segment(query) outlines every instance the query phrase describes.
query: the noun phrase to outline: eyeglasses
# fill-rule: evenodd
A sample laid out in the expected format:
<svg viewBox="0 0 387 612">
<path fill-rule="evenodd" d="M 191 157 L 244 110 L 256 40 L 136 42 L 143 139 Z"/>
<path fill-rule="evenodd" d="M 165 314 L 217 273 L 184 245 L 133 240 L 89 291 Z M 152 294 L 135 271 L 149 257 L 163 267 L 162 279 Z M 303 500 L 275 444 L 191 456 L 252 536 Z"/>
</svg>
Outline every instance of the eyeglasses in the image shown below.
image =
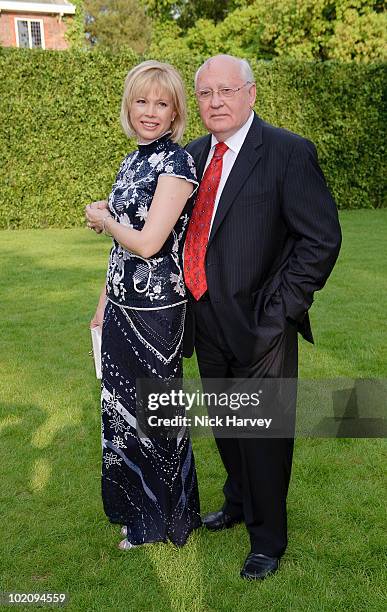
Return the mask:
<svg viewBox="0 0 387 612">
<path fill-rule="evenodd" d="M 195 92 L 197 97 L 199 101 L 203 101 L 211 98 L 216 92 L 220 98 L 232 98 L 236 93 L 242 89 L 247 85 L 253 84 L 252 82 L 248 81 L 241 86 L 237 88 L 225 87 L 220 88 L 217 90 L 207 89 L 203 89 Z"/>
</svg>

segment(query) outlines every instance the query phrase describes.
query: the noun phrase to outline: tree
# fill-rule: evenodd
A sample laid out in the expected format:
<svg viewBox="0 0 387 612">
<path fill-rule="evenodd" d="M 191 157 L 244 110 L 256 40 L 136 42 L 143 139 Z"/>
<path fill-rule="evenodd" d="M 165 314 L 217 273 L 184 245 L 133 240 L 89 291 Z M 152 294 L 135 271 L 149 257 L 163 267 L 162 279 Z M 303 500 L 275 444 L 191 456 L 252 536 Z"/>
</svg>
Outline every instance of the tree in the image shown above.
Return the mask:
<svg viewBox="0 0 387 612">
<path fill-rule="evenodd" d="M 227 15 L 235 8 L 235 1 L 231 0 L 197 0 L 191 1 L 187 0 L 183 0 L 177 4 L 176 7 L 178 13 L 177 20 L 180 27 L 185 31 L 189 28 L 194 26 L 199 19 L 204 19 L 213 21 L 216 24 L 224 20 Z"/>
<path fill-rule="evenodd" d="M 86 0 L 85 4 L 86 22 L 85 26 L 86 36 L 92 46 L 96 46 L 118 51 L 124 47 L 129 47 L 138 53 L 143 53 L 146 49 L 150 41 L 151 33 L 151 24 L 150 19 L 146 16 L 145 11 L 142 5 L 134 0 Z"/>
<path fill-rule="evenodd" d="M 91 44 L 118 49 L 128 45 L 138 53 L 146 52 L 159 58 L 174 52 L 188 55 L 193 53 L 206 56 L 222 53 L 228 53 L 244 57 L 270 60 L 276 57 L 292 58 L 302 60 L 330 60 L 366 62 L 386 60 L 387 17 L 382 0 L 160 0 L 86 0 L 87 24 L 87 36 Z"/>
<path fill-rule="evenodd" d="M 342 61 L 349 61 L 353 60 L 359 62 L 385 61 L 387 58 L 387 43 L 386 39 L 387 25 L 387 15 L 374 12 L 368 10 L 360 14 L 354 8 L 349 8 L 343 12 L 341 20 L 336 22 L 333 35 L 328 42 L 327 47 L 328 56 L 332 59 L 336 59 Z"/>
<path fill-rule="evenodd" d="M 84 4 L 83 0 L 71 0 L 72 4 L 74 4 L 76 8 L 75 15 L 73 15 L 69 18 L 65 19 L 67 26 L 65 34 L 65 37 L 69 44 L 70 49 L 83 49 L 87 48 L 87 42 L 85 37 L 84 24 L 85 19 L 84 8 Z"/>
<path fill-rule="evenodd" d="M 317 60 L 338 59 L 342 61 L 383 61 L 386 57 L 386 48 L 387 16 L 382 11 L 381 1 L 363 0 L 270 0 L 255 0 L 251 2 L 239 2 L 240 6 L 228 14 L 224 20 L 217 24 L 208 20 L 199 20 L 194 27 L 189 29 L 186 36 L 186 42 L 190 49 L 208 55 L 220 52 L 255 58 L 270 59 L 277 57 L 289 57 L 301 60 Z"/>
<path fill-rule="evenodd" d="M 197 21 L 201 19 L 212 20 L 215 24 L 221 22 L 227 15 L 231 11 L 240 3 L 240 0 L 143 0 L 143 3 L 146 8 L 148 14 L 152 19 L 164 22 L 174 19 L 183 32 L 192 27 L 195 27 Z"/>
</svg>

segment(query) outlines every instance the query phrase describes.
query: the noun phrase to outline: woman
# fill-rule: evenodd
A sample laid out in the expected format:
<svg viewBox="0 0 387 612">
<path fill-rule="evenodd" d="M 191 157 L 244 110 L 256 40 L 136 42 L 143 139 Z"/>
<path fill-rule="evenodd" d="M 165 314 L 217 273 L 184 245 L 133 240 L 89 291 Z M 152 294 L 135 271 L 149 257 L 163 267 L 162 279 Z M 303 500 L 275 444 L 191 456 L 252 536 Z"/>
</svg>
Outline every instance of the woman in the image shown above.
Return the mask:
<svg viewBox="0 0 387 612">
<path fill-rule="evenodd" d="M 127 136 L 136 135 L 139 148 L 126 156 L 122 163 L 107 203 L 97 202 L 85 208 L 88 226 L 96 231 L 109 233 L 113 239 L 106 281 L 91 326 L 103 324 L 102 339 L 102 497 L 105 511 L 111 522 L 123 524 L 121 533 L 127 537 L 119 543 L 119 548 L 126 549 L 142 544 L 170 540 L 177 545 L 184 545 L 192 530 L 200 526 L 199 503 L 195 468 L 191 445 L 187 435 L 170 439 L 140 437 L 137 432 L 136 409 L 136 379 L 153 378 L 164 381 L 182 376 L 182 338 L 186 304 L 186 293 L 183 279 L 182 248 L 192 206 L 192 196 L 198 185 L 194 164 L 189 154 L 177 144 L 184 131 L 186 114 L 183 84 L 179 75 L 172 66 L 154 61 L 146 61 L 131 70 L 126 78 L 121 111 L 121 123 Z"/>
</svg>

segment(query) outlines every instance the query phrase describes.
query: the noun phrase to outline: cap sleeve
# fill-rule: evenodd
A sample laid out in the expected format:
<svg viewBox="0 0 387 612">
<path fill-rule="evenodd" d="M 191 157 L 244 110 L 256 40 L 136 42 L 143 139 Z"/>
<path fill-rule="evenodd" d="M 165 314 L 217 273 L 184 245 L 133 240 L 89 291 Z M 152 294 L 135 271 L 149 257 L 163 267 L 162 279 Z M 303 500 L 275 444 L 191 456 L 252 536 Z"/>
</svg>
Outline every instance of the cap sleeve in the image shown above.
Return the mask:
<svg viewBox="0 0 387 612">
<path fill-rule="evenodd" d="M 184 179 L 195 186 L 191 195 L 195 192 L 199 184 L 196 173 L 195 163 L 191 155 L 183 148 L 180 147 L 172 152 L 165 160 L 163 168 L 159 176 L 166 175 Z"/>
</svg>

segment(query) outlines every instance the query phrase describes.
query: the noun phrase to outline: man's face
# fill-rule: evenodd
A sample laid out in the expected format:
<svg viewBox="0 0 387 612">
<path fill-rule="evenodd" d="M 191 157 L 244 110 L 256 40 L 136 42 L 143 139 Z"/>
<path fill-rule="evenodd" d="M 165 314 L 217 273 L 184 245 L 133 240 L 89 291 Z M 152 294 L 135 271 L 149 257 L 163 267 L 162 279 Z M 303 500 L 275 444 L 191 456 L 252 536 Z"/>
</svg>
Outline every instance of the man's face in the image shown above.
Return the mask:
<svg viewBox="0 0 387 612">
<path fill-rule="evenodd" d="M 224 141 L 238 131 L 246 121 L 254 104 L 256 95 L 256 89 L 254 84 L 246 84 L 241 74 L 240 66 L 237 62 L 227 58 L 214 58 L 199 72 L 195 91 L 211 90 L 215 93 L 207 99 L 201 101 L 198 97 L 200 114 L 203 122 L 208 131 L 215 135 L 218 141 Z M 224 88 L 240 88 L 232 97 L 225 97 L 218 94 L 217 90 Z"/>
</svg>

